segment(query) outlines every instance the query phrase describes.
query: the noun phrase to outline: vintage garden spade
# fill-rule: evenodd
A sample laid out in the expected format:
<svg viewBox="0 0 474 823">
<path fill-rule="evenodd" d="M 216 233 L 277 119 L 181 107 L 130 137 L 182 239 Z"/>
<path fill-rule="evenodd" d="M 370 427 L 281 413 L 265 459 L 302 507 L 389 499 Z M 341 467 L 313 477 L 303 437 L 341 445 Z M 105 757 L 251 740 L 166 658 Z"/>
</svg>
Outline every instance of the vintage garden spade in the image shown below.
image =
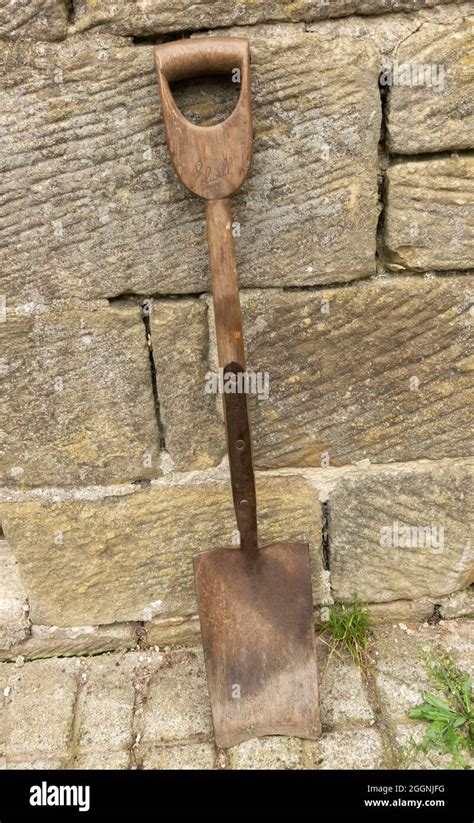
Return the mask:
<svg viewBox="0 0 474 823">
<path fill-rule="evenodd" d="M 257 539 L 257 509 L 246 392 L 223 393 L 233 501 L 240 538 L 240 548 L 227 547 L 205 552 L 194 557 L 195 582 L 216 742 L 218 746 L 228 747 L 252 737 L 277 734 L 316 739 L 320 734 L 317 667 L 312 612 L 312 599 L 308 545 L 297 542 L 279 542 L 259 547 Z M 236 264 L 233 242 L 230 197 L 242 184 L 250 167 L 252 151 L 252 129 L 250 91 L 250 58 L 248 41 L 236 38 L 206 37 L 163 44 L 154 49 L 167 142 L 175 172 L 186 187 L 205 200 L 216 332 L 220 367 L 238 389 L 245 371 L 244 351 Z M 174 102 L 169 83 L 186 78 L 225 73 L 240 69 L 241 88 L 237 106 L 225 121 L 209 127 L 196 126 L 185 119 Z"/>
</svg>

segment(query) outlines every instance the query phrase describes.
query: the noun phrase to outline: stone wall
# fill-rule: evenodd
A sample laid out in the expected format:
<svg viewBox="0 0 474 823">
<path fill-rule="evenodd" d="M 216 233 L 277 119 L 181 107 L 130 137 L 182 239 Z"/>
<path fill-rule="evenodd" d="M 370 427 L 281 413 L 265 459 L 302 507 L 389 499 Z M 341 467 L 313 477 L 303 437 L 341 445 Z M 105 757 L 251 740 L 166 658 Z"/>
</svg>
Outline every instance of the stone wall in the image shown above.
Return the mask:
<svg viewBox="0 0 474 823">
<path fill-rule="evenodd" d="M 206 374 L 217 367 L 203 207 L 177 181 L 168 160 L 153 65 L 153 43 L 208 31 L 248 37 L 251 43 L 255 144 L 253 172 L 232 202 L 249 368 L 270 373 L 270 398 L 251 401 L 262 540 L 302 538 L 310 543 L 315 606 L 359 597 L 379 620 L 445 618 L 473 614 L 474 557 L 468 530 L 472 503 L 472 347 L 469 342 L 474 261 L 474 133 L 473 4 L 430 0 L 255 0 L 251 3 L 82 0 L 25 0 L 13 4 L 0 0 L 1 109 L 0 244 L 0 657 L 7 660 L 190 641 L 199 634 L 190 558 L 197 552 L 236 541 L 219 398 L 204 392 Z M 179 102 L 188 118 L 208 124 L 222 118 L 228 104 L 228 82 L 182 87 Z"/>
</svg>

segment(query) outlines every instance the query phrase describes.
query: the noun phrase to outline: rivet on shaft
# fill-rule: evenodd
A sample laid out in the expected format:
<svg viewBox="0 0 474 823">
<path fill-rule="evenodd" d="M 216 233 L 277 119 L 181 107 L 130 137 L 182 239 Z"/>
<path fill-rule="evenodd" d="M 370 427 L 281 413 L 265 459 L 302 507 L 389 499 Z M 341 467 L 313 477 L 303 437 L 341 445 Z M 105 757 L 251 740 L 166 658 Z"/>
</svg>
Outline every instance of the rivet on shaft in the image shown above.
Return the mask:
<svg viewBox="0 0 474 823">
<path fill-rule="evenodd" d="M 244 441 L 239 439 L 235 443 L 236 448 L 241 451 L 242 450 L 243 450 L 245 445 Z"/>
</svg>

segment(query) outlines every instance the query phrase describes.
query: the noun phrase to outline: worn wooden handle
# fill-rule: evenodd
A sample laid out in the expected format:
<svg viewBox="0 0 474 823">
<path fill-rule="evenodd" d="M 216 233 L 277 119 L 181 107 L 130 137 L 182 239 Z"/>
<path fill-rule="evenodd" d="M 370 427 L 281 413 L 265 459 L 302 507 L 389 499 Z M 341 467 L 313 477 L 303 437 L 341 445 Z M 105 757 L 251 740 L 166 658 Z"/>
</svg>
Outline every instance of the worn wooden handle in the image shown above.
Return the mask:
<svg viewBox="0 0 474 823">
<path fill-rule="evenodd" d="M 155 58 L 166 137 L 172 162 L 178 177 L 185 186 L 199 196 L 207 200 L 215 200 L 227 198 L 238 189 L 247 175 L 251 163 L 253 138 L 250 99 L 250 54 L 247 40 L 236 38 L 204 37 L 168 43 L 155 47 Z M 169 83 L 179 79 L 225 72 L 234 68 L 240 69 L 240 94 L 236 107 L 225 121 L 209 127 L 198 126 L 189 122 L 179 110 L 173 98 Z"/>
<path fill-rule="evenodd" d="M 212 288 L 219 366 L 223 368 L 229 363 L 235 362 L 245 369 L 245 361 L 237 270 L 232 229 L 232 216 L 229 199 L 210 201 L 206 202 L 206 219 L 212 283 Z"/>
<path fill-rule="evenodd" d="M 157 70 L 162 72 L 166 79 L 170 82 L 203 75 L 225 73 L 235 68 L 243 69 L 248 63 L 249 52 L 248 41 L 242 38 L 220 37 L 198 37 L 200 38 L 185 39 L 162 44 L 155 48 L 155 55 Z"/>
</svg>

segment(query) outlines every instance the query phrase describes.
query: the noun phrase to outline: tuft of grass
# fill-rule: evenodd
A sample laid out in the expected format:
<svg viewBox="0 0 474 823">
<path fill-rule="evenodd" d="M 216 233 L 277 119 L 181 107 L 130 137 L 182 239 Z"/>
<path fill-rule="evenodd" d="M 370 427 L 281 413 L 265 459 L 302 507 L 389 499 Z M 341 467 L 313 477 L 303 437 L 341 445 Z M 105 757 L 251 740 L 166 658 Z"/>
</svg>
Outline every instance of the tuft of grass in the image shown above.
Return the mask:
<svg viewBox="0 0 474 823">
<path fill-rule="evenodd" d="M 423 704 L 409 711 L 409 716 L 413 719 L 427 721 L 429 725 L 424 737 L 416 746 L 417 751 L 426 754 L 431 750 L 452 755 L 453 765 L 462 768 L 470 768 L 465 759 L 464 754 L 474 755 L 474 712 L 472 682 L 471 678 L 467 673 L 460 670 L 448 654 L 433 652 L 427 657 L 427 669 L 430 680 L 437 691 L 443 695 L 444 699 L 430 692 L 423 692 Z"/>
<path fill-rule="evenodd" d="M 371 625 L 369 612 L 363 607 L 356 596 L 351 604 L 338 603 L 323 606 L 327 611 L 327 619 L 321 622 L 318 627 L 323 631 L 328 631 L 332 636 L 331 654 L 341 648 L 347 649 L 357 667 L 363 668 L 367 667 L 367 655 L 371 640 Z"/>
</svg>

